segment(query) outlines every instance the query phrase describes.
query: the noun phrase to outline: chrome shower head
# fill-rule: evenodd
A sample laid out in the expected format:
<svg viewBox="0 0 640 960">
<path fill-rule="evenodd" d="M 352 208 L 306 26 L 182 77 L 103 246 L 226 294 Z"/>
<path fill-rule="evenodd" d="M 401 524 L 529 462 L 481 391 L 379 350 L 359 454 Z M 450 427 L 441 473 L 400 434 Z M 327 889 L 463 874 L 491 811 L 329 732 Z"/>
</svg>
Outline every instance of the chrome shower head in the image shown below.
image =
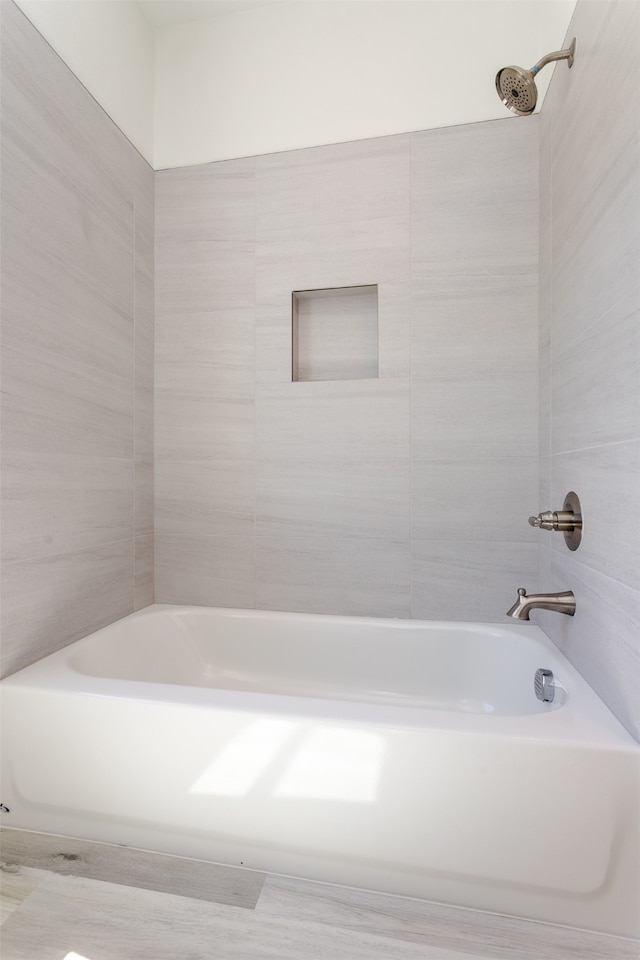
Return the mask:
<svg viewBox="0 0 640 960">
<path fill-rule="evenodd" d="M 496 89 L 501 100 L 509 110 L 520 116 L 528 116 L 534 112 L 537 101 L 537 89 L 534 76 L 549 62 L 566 59 L 570 68 L 573 64 L 576 42 L 574 37 L 569 47 L 545 56 L 529 70 L 516 66 L 509 66 L 501 69 L 496 76 Z"/>
</svg>

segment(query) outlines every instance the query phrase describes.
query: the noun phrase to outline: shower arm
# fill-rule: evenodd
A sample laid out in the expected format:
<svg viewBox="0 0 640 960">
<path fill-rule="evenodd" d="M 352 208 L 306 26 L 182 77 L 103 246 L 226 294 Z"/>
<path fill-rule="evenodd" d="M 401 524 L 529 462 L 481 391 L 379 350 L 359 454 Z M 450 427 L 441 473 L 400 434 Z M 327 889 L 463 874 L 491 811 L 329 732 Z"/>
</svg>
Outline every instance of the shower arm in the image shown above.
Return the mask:
<svg viewBox="0 0 640 960">
<path fill-rule="evenodd" d="M 545 66 L 551 62 L 565 59 L 568 60 L 568 66 L 570 69 L 573 65 L 576 41 L 574 37 L 570 46 L 559 51 L 553 52 L 546 55 L 542 58 L 531 68 L 531 72 L 534 76 Z"/>
</svg>

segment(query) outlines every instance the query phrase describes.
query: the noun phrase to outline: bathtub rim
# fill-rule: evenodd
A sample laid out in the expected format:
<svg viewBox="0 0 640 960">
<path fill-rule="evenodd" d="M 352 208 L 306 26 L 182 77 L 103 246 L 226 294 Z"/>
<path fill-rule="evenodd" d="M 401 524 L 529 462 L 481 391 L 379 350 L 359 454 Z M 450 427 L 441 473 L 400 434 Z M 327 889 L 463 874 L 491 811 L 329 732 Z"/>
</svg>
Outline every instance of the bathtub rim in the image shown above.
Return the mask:
<svg viewBox="0 0 640 960">
<path fill-rule="evenodd" d="M 550 638 L 535 624 L 511 624 L 465 621 L 437 621 L 316 614 L 298 612 L 154 603 L 67 645 L 2 679 L 0 688 L 42 689 L 52 694 L 146 701 L 193 706 L 200 709 L 246 710 L 270 714 L 320 717 L 327 720 L 350 720 L 378 725 L 420 729 L 446 730 L 453 733 L 521 740 L 530 740 L 598 749 L 630 751 L 640 757 L 640 746 Z M 547 712 L 528 714 L 470 713 L 423 707 L 382 704 L 275 693 L 210 688 L 158 682 L 101 677 L 76 671 L 69 662 L 77 649 L 117 630 L 121 624 L 169 613 L 185 616 L 202 613 L 250 621 L 307 620 L 329 624 L 367 625 L 380 624 L 395 630 L 458 628 L 530 636 L 541 648 L 551 667 L 555 667 L 560 685 L 568 689 L 568 697 L 563 705 Z"/>
</svg>

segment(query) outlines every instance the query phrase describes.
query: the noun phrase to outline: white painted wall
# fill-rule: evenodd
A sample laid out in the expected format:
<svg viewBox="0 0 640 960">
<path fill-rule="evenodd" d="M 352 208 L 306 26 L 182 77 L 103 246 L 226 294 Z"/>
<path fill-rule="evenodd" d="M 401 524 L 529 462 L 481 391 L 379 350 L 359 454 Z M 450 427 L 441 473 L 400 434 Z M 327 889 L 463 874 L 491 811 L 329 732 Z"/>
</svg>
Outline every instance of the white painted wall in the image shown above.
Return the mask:
<svg viewBox="0 0 640 960">
<path fill-rule="evenodd" d="M 15 0 L 20 8 L 149 163 L 153 163 L 153 33 L 134 0 Z"/>
<path fill-rule="evenodd" d="M 230 14 L 152 29 L 135 0 L 16 0 L 23 11 L 144 156 L 158 169 L 497 118 L 506 115 L 493 87 L 497 68 L 512 63 L 529 66 L 543 54 L 561 46 L 576 0 L 291 0 L 253 8 L 243 5 Z M 539 90 L 544 94 L 554 68 L 548 66 L 539 77 Z"/>
<path fill-rule="evenodd" d="M 495 93 L 494 78 L 498 68 L 513 63 L 529 67 L 545 53 L 561 46 L 575 3 L 571 0 L 375 0 L 294 0 L 212 19 L 168 26 L 155 31 L 155 167 L 164 168 L 504 117 L 505 111 Z M 553 69 L 548 66 L 539 79 L 539 89 L 544 93 Z"/>
</svg>

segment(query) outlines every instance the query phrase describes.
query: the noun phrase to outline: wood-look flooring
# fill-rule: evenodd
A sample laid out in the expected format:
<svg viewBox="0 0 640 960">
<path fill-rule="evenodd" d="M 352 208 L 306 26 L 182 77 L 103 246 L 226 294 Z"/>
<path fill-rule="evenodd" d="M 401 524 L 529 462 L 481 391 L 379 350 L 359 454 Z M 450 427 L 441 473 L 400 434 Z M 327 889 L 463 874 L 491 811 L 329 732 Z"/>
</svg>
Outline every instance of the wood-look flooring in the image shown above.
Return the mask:
<svg viewBox="0 0 640 960">
<path fill-rule="evenodd" d="M 3 863 L 0 875 L 3 925 L 0 934 L 2 960 L 412 960 L 638 960 L 640 947 L 637 941 L 392 896 L 169 858 L 103 845 L 3 831 Z M 33 839 L 18 849 L 25 836 Z"/>
</svg>

